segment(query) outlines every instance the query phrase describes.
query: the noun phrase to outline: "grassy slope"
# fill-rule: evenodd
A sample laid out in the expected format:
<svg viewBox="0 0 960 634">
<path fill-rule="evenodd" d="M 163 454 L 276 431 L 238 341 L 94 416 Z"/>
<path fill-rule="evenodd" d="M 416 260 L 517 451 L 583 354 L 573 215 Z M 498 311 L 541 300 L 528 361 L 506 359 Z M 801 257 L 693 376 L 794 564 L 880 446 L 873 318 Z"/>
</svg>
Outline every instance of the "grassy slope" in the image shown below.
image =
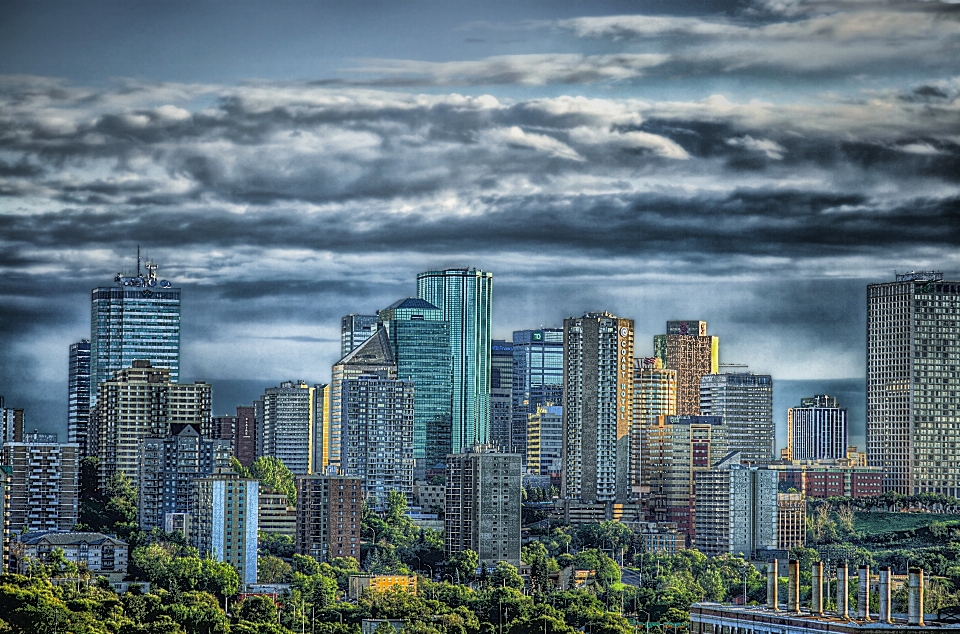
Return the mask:
<svg viewBox="0 0 960 634">
<path fill-rule="evenodd" d="M 859 512 L 855 514 L 854 525 L 856 532 L 871 535 L 890 532 L 911 530 L 925 527 L 936 521 L 949 524 L 960 521 L 960 515 L 955 515 L 923 513 L 871 512 Z"/>
</svg>

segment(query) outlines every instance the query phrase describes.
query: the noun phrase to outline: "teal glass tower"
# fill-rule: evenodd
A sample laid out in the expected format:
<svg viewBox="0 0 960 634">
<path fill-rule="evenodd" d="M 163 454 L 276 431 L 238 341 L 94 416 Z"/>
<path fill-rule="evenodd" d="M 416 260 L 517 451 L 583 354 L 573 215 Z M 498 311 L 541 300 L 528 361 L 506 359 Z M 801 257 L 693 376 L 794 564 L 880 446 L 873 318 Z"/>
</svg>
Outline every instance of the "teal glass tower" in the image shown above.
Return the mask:
<svg viewBox="0 0 960 634">
<path fill-rule="evenodd" d="M 475 269 L 447 269 L 420 273 L 417 278 L 418 296 L 439 308 L 444 320 L 450 323 L 449 343 L 452 367 L 452 418 L 451 451 L 456 454 L 478 443 L 485 444 L 489 441 L 490 419 L 491 337 L 492 294 L 493 274 Z"/>
<path fill-rule="evenodd" d="M 114 287 L 99 287 L 92 290 L 90 353 L 90 390 L 91 406 L 95 403 L 98 385 L 111 378 L 116 371 L 133 366 L 133 360 L 148 360 L 154 367 L 171 369 L 170 381 L 176 383 L 179 378 L 181 289 L 173 287 L 170 281 L 157 278 L 157 265 L 147 261 L 145 273 L 140 271 L 139 252 L 137 276 L 116 275 Z"/>
<path fill-rule="evenodd" d="M 397 364 L 397 380 L 414 382 L 414 418 L 413 447 L 416 473 L 443 462 L 451 449 L 452 397 L 452 371 L 450 345 L 450 324 L 443 320 L 441 309 L 425 300 L 413 297 L 396 302 L 386 309 L 379 311 L 380 322 L 387 333 Z"/>
</svg>

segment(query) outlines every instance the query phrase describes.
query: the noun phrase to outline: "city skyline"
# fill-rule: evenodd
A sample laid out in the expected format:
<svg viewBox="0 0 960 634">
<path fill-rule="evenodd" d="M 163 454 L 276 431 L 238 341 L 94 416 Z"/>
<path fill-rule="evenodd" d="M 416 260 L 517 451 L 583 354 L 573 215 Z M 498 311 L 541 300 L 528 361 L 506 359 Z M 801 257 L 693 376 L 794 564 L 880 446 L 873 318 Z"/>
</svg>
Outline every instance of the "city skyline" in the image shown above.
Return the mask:
<svg viewBox="0 0 960 634">
<path fill-rule="evenodd" d="M 834 393 L 830 380 L 866 381 L 866 285 L 893 281 L 895 272 L 941 270 L 952 280 L 960 270 L 960 238 L 951 225 L 960 196 L 956 7 L 946 2 L 609 2 L 589 3 L 422 3 L 407 8 L 360 2 L 349 7 L 301 2 L 231 11 L 216 5 L 29 4 L 9 1 L 0 9 L 0 391 L 9 405 L 26 409 L 28 427 L 65 433 L 68 346 L 90 336 L 89 291 L 110 284 L 117 271 L 136 272 L 136 245 L 182 293 L 181 382 L 260 382 L 261 389 L 293 377 L 324 384 L 339 353 L 341 317 L 375 311 L 415 292 L 417 272 L 474 266 L 497 276 L 491 338 L 509 340 L 513 331 L 560 326 L 565 318 L 603 310 L 635 320 L 637 356 L 653 356 L 652 339 L 668 320 L 704 320 L 723 342 L 721 363 L 738 363 L 780 381 L 811 381 L 796 394 Z M 864 406 L 844 396 L 853 428 Z M 215 414 L 229 413 L 242 402 L 217 402 Z M 781 421 L 794 398 L 773 413 Z"/>
</svg>

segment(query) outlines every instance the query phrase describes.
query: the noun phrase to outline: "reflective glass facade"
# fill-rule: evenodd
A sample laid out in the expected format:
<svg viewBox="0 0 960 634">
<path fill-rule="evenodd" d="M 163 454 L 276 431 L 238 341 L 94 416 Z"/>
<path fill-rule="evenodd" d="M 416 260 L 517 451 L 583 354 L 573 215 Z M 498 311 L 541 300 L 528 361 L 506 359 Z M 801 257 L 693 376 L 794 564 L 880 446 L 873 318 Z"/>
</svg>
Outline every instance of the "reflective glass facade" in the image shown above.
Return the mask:
<svg viewBox="0 0 960 634">
<path fill-rule="evenodd" d="M 499 448 L 500 451 L 510 452 L 513 443 L 512 434 L 512 399 L 513 377 L 513 346 L 511 342 L 502 340 L 492 340 L 491 369 L 491 421 L 490 444 Z"/>
<path fill-rule="evenodd" d="M 114 372 L 133 366 L 133 360 L 148 360 L 153 367 L 171 369 L 169 381 L 179 382 L 181 291 L 165 280 L 157 280 L 155 266 L 148 264 L 148 273 L 132 277 L 116 276 L 117 287 L 100 287 L 92 290 L 90 353 L 91 406 L 97 393 L 96 386 L 112 377 Z"/>
<path fill-rule="evenodd" d="M 535 414 L 540 406 L 548 405 L 557 406 L 561 405 L 563 396 L 563 328 L 548 328 L 547 329 L 514 331 L 513 336 L 513 403 L 512 446 L 510 451 L 526 455 L 527 432 L 528 416 Z"/>
<path fill-rule="evenodd" d="M 449 323 L 443 320 L 441 310 L 429 302 L 416 298 L 408 298 L 397 302 L 378 314 L 396 358 L 398 380 L 414 382 L 414 406 L 413 455 L 418 462 L 425 461 L 426 468 L 442 462 L 451 450 L 452 396 L 452 378 Z"/>
<path fill-rule="evenodd" d="M 90 382 L 90 344 L 89 340 L 84 339 L 79 342 L 70 345 L 69 356 L 68 383 L 68 443 L 78 443 L 80 458 L 88 456 L 88 435 L 91 397 Z"/>
<path fill-rule="evenodd" d="M 452 452 L 457 453 L 476 443 L 485 444 L 489 438 L 490 416 L 491 326 L 493 274 L 475 269 L 449 269 L 441 271 L 428 271 L 417 275 L 418 296 L 440 308 L 444 320 L 450 323 L 450 345 L 452 364 Z"/>
</svg>

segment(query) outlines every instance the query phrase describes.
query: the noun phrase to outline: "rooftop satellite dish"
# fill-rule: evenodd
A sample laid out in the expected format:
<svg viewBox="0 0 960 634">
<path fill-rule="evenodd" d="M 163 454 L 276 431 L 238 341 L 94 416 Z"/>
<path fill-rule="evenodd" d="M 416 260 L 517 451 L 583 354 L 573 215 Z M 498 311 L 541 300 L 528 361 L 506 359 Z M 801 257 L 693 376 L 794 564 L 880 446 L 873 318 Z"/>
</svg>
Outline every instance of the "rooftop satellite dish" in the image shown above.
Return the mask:
<svg viewBox="0 0 960 634">
<path fill-rule="evenodd" d="M 168 288 L 172 285 L 169 281 L 165 280 L 161 280 L 159 285 L 163 288 Z"/>
</svg>

